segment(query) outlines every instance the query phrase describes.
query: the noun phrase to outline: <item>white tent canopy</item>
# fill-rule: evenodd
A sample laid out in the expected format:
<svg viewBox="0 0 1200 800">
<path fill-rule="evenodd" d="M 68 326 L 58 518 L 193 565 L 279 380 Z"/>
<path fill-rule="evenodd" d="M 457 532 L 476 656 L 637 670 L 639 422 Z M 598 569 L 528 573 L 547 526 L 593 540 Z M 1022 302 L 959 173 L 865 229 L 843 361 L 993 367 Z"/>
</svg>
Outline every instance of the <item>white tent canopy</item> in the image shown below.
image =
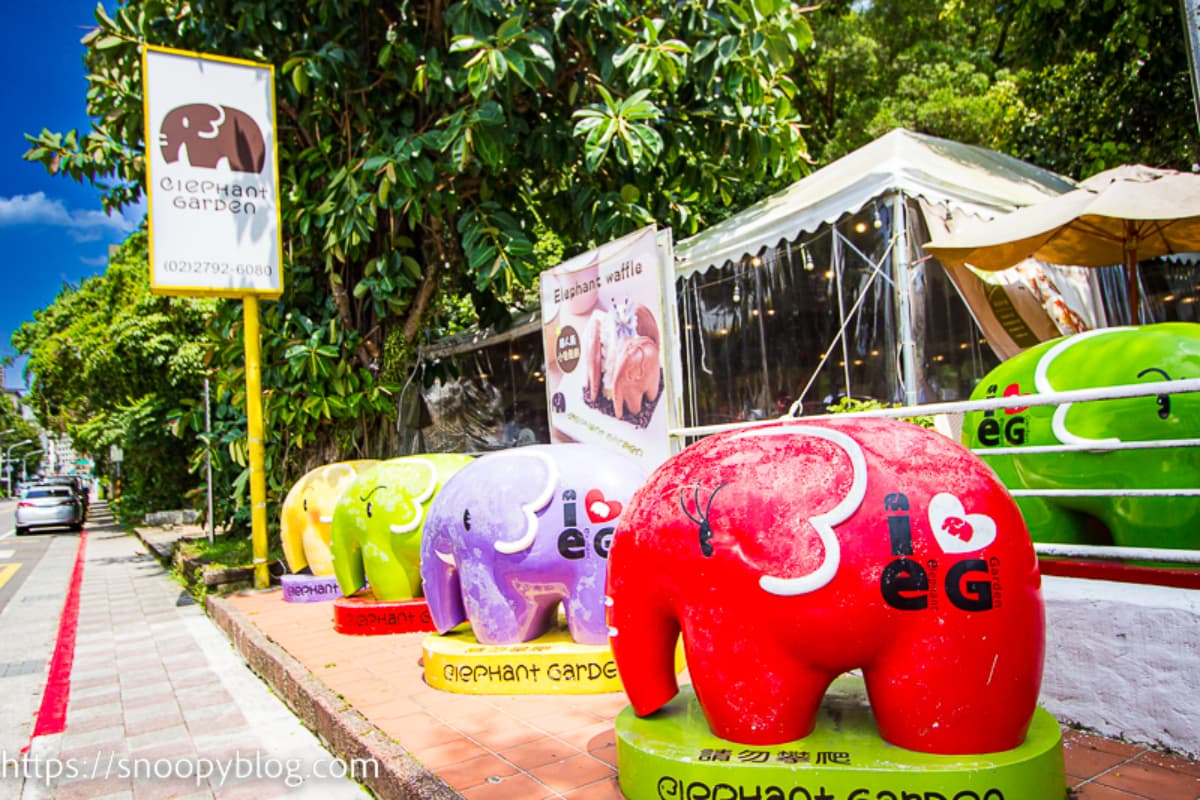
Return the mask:
<svg viewBox="0 0 1200 800">
<path fill-rule="evenodd" d="M 895 130 L 699 234 L 676 243 L 677 278 L 722 265 L 728 261 L 758 254 L 763 248 L 793 239 L 861 209 L 874 198 L 897 193 L 946 207 L 952 212 L 989 218 L 1070 190 L 1076 185 L 1068 179 L 996 151 L 900 129 Z"/>
</svg>

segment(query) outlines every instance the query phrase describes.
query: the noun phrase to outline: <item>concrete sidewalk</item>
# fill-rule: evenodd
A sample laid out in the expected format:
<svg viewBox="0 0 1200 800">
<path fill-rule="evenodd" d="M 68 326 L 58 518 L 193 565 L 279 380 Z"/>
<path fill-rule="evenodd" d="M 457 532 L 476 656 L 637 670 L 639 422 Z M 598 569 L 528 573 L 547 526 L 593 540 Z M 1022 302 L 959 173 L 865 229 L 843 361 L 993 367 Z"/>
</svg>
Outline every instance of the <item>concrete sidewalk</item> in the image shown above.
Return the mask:
<svg viewBox="0 0 1200 800">
<path fill-rule="evenodd" d="M 103 503 L 94 503 L 90 512 L 79 600 L 78 626 L 69 678 L 65 729 L 34 738 L 29 751 L 40 763 L 40 777 L 31 777 L 27 766 L 22 798 L 26 800 L 88 798 L 202 798 L 267 800 L 286 797 L 353 799 L 367 796 L 358 784 L 343 777 L 352 765 L 338 763 L 232 650 L 228 640 L 138 539 L 116 526 Z M 47 694 L 64 689 L 54 685 L 53 664 Z M 63 773 L 57 780 L 46 781 L 47 769 Z"/>
</svg>

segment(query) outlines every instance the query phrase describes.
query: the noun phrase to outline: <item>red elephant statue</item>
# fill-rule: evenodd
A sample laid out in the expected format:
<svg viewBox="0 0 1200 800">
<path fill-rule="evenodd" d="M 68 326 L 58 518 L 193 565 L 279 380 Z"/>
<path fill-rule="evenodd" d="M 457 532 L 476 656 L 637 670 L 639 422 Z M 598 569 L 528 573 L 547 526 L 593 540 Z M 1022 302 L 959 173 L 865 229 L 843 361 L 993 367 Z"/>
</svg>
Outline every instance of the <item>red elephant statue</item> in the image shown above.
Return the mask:
<svg viewBox="0 0 1200 800">
<path fill-rule="evenodd" d="M 634 495 L 613 537 L 607 582 L 611 647 L 629 700 L 639 717 L 657 711 L 678 693 L 673 653 L 681 633 L 693 689 L 714 734 L 734 742 L 764 746 L 797 740 L 811 733 L 824 692 L 838 675 L 861 668 L 880 735 L 889 743 L 916 751 L 952 755 L 1005 751 L 1021 745 L 1036 708 L 1044 655 L 1044 612 L 1036 554 L 1017 506 L 993 472 L 971 452 L 939 434 L 905 422 L 879 419 L 840 419 L 768 425 L 706 437 L 665 462 Z"/>
</svg>

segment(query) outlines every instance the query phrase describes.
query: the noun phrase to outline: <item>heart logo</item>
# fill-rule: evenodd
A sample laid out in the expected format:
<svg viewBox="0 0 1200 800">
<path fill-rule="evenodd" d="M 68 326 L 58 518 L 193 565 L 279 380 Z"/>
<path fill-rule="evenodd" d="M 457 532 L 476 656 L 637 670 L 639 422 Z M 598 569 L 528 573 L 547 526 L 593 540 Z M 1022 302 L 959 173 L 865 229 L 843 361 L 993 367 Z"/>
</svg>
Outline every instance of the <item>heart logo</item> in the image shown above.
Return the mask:
<svg viewBox="0 0 1200 800">
<path fill-rule="evenodd" d="M 612 520 L 619 516 L 623 508 L 622 504 L 617 501 L 606 500 L 602 491 L 598 489 L 591 489 L 585 496 L 585 507 L 588 518 L 594 525 Z"/>
<path fill-rule="evenodd" d="M 996 523 L 991 517 L 984 514 L 967 514 L 960 499 L 950 493 L 939 493 L 932 498 L 929 508 L 928 517 L 934 536 L 943 552 L 948 554 L 972 552 L 985 548 L 995 540 L 997 532 Z"/>
</svg>

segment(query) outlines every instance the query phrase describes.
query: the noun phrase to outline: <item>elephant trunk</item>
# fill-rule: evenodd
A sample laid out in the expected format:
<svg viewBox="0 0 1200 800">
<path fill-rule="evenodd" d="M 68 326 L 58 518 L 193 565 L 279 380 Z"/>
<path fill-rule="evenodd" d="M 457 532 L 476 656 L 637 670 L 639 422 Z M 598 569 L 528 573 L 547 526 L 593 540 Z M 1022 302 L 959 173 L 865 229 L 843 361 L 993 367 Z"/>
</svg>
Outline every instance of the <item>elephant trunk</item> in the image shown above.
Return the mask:
<svg viewBox="0 0 1200 800">
<path fill-rule="evenodd" d="M 677 619 L 669 610 L 653 574 L 640 574 L 638 569 L 626 570 L 623 555 L 630 555 L 630 567 L 635 567 L 631 552 L 622 552 L 620 547 L 614 547 L 610 555 L 607 599 L 610 643 L 624 689 L 636 714 L 643 716 L 660 709 L 678 693 L 675 665 L 675 655 L 680 629 Z"/>
<path fill-rule="evenodd" d="M 335 576 L 338 582 L 341 593 L 345 596 L 351 595 L 363 588 L 366 583 L 361 549 L 362 543 L 357 529 L 343 530 L 335 512 L 335 519 L 331 534 L 331 551 Z"/>
<path fill-rule="evenodd" d="M 439 633 L 445 633 L 467 620 L 462 595 L 460 574 L 452 556 L 448 555 L 434 547 L 429 547 L 422 552 L 421 572 L 425 597 L 428 604 L 432 620 Z"/>
</svg>

